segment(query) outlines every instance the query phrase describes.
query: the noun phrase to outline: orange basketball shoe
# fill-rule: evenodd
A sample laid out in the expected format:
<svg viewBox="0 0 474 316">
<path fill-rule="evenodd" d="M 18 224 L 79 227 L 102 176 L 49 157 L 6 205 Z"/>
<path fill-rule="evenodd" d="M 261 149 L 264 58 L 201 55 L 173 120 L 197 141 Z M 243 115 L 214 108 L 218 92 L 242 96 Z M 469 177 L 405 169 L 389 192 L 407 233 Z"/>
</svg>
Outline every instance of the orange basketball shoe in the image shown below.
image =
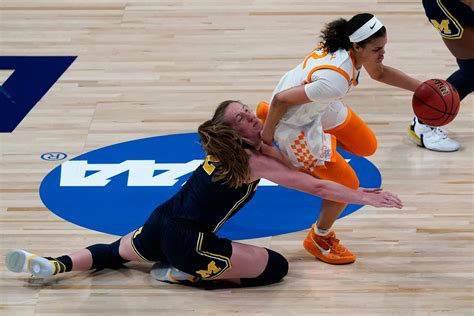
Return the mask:
<svg viewBox="0 0 474 316">
<path fill-rule="evenodd" d="M 260 101 L 257 107 L 256 112 L 256 116 L 261 120 L 262 124 L 264 124 L 268 114 L 269 109 L 269 105 L 268 103 L 264 101 Z"/>
<path fill-rule="evenodd" d="M 303 243 L 304 248 L 318 259 L 324 262 L 331 264 L 347 264 L 355 262 L 356 256 L 347 250 L 344 246 L 340 244 L 338 239 L 336 237 L 334 231 L 330 231 L 327 236 L 320 236 L 315 234 L 314 229 L 314 224 L 313 224 L 306 238 Z"/>
</svg>

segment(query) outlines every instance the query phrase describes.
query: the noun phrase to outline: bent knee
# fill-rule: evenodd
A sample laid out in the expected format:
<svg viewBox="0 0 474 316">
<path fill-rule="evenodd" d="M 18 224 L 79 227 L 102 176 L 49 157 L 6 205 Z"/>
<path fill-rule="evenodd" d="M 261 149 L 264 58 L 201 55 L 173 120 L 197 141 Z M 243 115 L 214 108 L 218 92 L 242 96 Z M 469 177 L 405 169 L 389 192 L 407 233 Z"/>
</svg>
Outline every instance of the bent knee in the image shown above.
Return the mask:
<svg viewBox="0 0 474 316">
<path fill-rule="evenodd" d="M 354 154 L 358 156 L 369 156 L 373 155 L 376 151 L 378 146 L 378 142 L 375 135 L 372 131 L 369 130 L 369 131 L 365 133 L 363 142 L 358 144 L 355 146 L 351 147 L 349 151 Z"/>
<path fill-rule="evenodd" d="M 364 157 L 373 155 L 376 152 L 377 148 L 377 144 L 376 144 L 372 146 L 366 146 L 362 148 L 358 149 L 357 149 L 353 152 L 355 155 Z"/>
<path fill-rule="evenodd" d="M 284 256 L 279 253 L 269 249 L 267 249 L 269 256 L 267 267 L 264 272 L 269 270 L 268 276 L 269 280 L 273 283 L 279 282 L 281 280 L 287 275 L 289 268 L 289 264 L 287 260 Z"/>
<path fill-rule="evenodd" d="M 258 277 L 254 278 L 249 278 L 241 279 L 242 286 L 259 286 L 272 284 L 280 281 L 287 275 L 289 267 L 288 260 L 280 254 L 272 250 L 266 248 L 268 255 L 268 261 L 266 266 L 264 270 Z"/>
</svg>

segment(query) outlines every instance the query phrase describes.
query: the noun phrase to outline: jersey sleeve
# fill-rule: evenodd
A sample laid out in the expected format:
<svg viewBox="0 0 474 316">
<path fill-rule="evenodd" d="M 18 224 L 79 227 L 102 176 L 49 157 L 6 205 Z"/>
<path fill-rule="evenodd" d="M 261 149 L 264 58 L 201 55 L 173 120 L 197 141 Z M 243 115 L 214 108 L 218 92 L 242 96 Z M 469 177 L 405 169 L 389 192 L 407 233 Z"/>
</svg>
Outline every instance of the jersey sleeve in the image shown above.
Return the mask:
<svg viewBox="0 0 474 316">
<path fill-rule="evenodd" d="M 320 69 L 313 74 L 312 78 L 312 82 L 305 85 L 305 91 L 308 98 L 312 101 L 324 100 L 331 99 L 338 99 L 345 96 L 348 86 L 347 80 L 343 75 L 336 71 L 329 69 Z"/>
</svg>

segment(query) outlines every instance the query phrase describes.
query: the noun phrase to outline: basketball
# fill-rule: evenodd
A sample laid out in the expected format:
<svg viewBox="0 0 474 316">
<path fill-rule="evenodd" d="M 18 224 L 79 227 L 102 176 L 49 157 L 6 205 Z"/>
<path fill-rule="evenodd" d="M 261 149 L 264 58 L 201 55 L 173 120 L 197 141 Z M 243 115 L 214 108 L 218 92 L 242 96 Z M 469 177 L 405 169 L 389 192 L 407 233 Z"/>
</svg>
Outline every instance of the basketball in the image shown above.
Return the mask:
<svg viewBox="0 0 474 316">
<path fill-rule="evenodd" d="M 413 110 L 417 117 L 425 124 L 433 126 L 442 126 L 451 122 L 456 116 L 459 110 L 460 100 L 457 90 L 450 84 L 444 80 L 438 79 L 431 79 L 424 82 L 418 86 L 413 95 L 412 104 Z"/>
</svg>

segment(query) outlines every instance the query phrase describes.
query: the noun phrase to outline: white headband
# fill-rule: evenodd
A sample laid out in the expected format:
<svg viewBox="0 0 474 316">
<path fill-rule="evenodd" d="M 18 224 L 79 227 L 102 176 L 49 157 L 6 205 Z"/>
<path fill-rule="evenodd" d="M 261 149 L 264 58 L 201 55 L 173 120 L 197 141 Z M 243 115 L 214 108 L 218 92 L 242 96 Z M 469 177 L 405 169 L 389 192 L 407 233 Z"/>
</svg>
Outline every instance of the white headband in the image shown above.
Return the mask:
<svg viewBox="0 0 474 316">
<path fill-rule="evenodd" d="M 362 41 L 368 38 L 382 28 L 383 26 L 382 22 L 378 20 L 374 15 L 370 20 L 363 25 L 349 36 L 350 42 L 355 43 L 361 42 Z"/>
</svg>

